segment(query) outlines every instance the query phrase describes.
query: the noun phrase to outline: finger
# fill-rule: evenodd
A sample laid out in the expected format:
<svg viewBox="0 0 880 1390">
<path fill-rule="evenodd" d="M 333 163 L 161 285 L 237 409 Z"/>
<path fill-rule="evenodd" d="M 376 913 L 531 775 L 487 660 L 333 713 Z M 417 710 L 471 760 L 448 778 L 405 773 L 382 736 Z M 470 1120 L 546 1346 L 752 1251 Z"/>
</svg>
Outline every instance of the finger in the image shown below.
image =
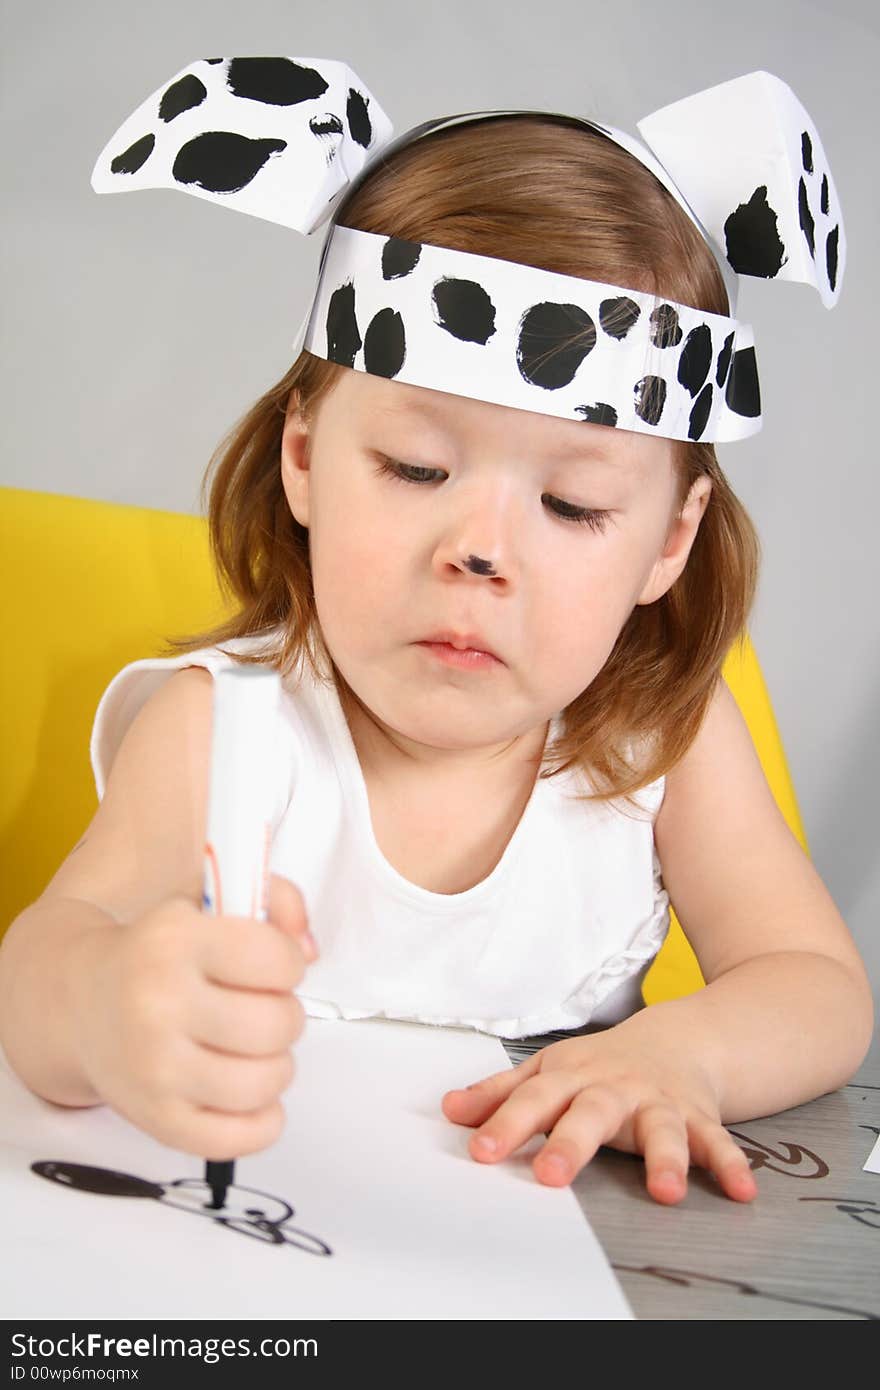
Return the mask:
<svg viewBox="0 0 880 1390">
<path fill-rule="evenodd" d="M 268 915 L 273 924 L 286 934 L 298 941 L 307 959 L 312 962 L 318 955 L 318 947 L 308 927 L 308 919 L 303 897 L 298 887 L 286 877 L 273 873 L 270 877 L 270 886 L 268 906 Z"/>
<path fill-rule="evenodd" d="M 194 1044 L 191 1057 L 187 1061 L 186 1081 L 181 1093 L 182 1098 L 196 1108 L 235 1114 L 248 1113 L 263 1109 L 276 1102 L 280 1094 L 291 1084 L 295 1071 L 294 1059 L 290 1051 L 266 1058 L 241 1058 L 203 1048 Z"/>
<path fill-rule="evenodd" d="M 306 1019 L 301 1002 L 292 994 L 249 992 L 209 984 L 200 991 L 194 1006 L 194 1016 L 188 1034 L 194 1042 L 216 1050 L 248 1057 L 266 1057 L 287 1050 L 301 1035 Z"/>
<path fill-rule="evenodd" d="M 676 1204 L 684 1198 L 687 1192 L 687 1178 L 690 1156 L 687 1125 L 682 1114 L 672 1105 L 662 1102 L 653 1102 L 640 1107 L 634 1116 L 633 1127 L 635 1146 L 644 1156 L 647 1188 L 652 1198 L 663 1204 Z"/>
<path fill-rule="evenodd" d="M 505 1157 L 520 1145 L 537 1133 L 544 1133 L 552 1127 L 567 1108 L 584 1083 L 576 1074 L 561 1069 L 531 1077 L 520 1085 L 515 1092 L 502 1102 L 494 1113 L 469 1141 L 469 1151 L 474 1158 L 484 1162 L 494 1162 Z"/>
<path fill-rule="evenodd" d="M 151 1129 L 159 1141 L 181 1152 L 217 1161 L 233 1160 L 268 1147 L 275 1143 L 283 1131 L 286 1117 L 283 1105 L 277 1100 L 262 1109 L 242 1114 L 229 1114 L 182 1103 L 168 1120 Z"/>
<path fill-rule="evenodd" d="M 717 1122 L 707 1117 L 696 1116 L 688 1125 L 690 1150 L 693 1161 L 711 1172 L 727 1196 L 737 1201 L 746 1202 L 753 1200 L 757 1194 L 757 1183 L 745 1154 L 729 1133 Z"/>
<path fill-rule="evenodd" d="M 445 1093 L 441 1105 L 444 1115 L 455 1123 L 472 1126 L 479 1125 L 524 1081 L 537 1073 L 541 1067 L 540 1051 L 519 1064 L 492 1075 L 461 1090 L 451 1090 Z"/>
<path fill-rule="evenodd" d="M 547 1142 L 534 1159 L 533 1170 L 537 1179 L 545 1185 L 560 1186 L 571 1182 L 584 1165 L 592 1159 L 600 1146 L 610 1141 L 619 1131 L 631 1109 L 631 1103 L 623 1092 L 602 1083 L 581 1089 L 550 1131 Z"/>
<path fill-rule="evenodd" d="M 201 968 L 206 978 L 216 984 L 244 990 L 263 990 L 289 992 L 299 984 L 305 972 L 304 951 L 297 941 L 277 929 L 273 923 L 244 917 L 224 916 L 214 919 L 206 918 L 200 957 Z"/>
</svg>

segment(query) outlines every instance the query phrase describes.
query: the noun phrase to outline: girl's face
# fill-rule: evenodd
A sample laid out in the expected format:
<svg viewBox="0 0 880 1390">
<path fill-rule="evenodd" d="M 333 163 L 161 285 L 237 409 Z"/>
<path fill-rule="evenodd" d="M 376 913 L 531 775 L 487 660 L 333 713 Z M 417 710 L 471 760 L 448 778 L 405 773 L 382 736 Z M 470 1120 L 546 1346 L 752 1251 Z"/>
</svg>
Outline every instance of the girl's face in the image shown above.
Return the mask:
<svg viewBox="0 0 880 1390">
<path fill-rule="evenodd" d="M 351 689 L 399 746 L 424 759 L 428 750 L 502 752 L 502 746 L 540 728 L 584 690 L 600 671 L 633 607 L 659 599 L 682 570 L 711 489 L 701 477 L 676 520 L 672 441 L 500 406 L 344 369 L 307 430 L 291 399 L 282 442 L 282 476 L 291 511 L 308 530 L 316 605 L 326 646 Z M 496 660 L 468 668 L 444 662 L 426 642 L 446 630 L 494 653 Z"/>
</svg>

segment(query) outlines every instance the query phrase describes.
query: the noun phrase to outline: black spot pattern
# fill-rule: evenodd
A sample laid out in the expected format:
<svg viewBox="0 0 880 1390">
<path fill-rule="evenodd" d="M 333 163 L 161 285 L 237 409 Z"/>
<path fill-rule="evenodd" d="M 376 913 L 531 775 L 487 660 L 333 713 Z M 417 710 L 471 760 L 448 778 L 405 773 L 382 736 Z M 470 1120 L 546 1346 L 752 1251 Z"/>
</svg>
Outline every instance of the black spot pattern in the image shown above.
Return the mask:
<svg viewBox="0 0 880 1390">
<path fill-rule="evenodd" d="M 713 395 L 713 389 L 711 384 L 707 383 L 697 398 L 690 413 L 688 438 L 695 441 L 700 439 L 705 429 L 711 410 Z"/>
<path fill-rule="evenodd" d="M 768 204 L 766 186 L 759 186 L 747 203 L 739 205 L 724 223 L 727 257 L 736 273 L 767 278 L 775 277 L 787 259 L 784 246 L 779 236 L 776 212 Z"/>
<path fill-rule="evenodd" d="M 729 370 L 735 334 L 732 331 L 726 338 L 718 357 L 715 380 L 718 387 L 722 387 L 727 376 Z"/>
<path fill-rule="evenodd" d="M 826 215 L 829 213 L 829 186 L 827 174 L 823 174 L 820 190 L 820 205 L 822 213 Z"/>
<path fill-rule="evenodd" d="M 134 174 L 142 167 L 154 149 L 155 143 L 155 137 L 152 133 L 142 137 L 130 146 L 123 152 L 112 159 L 110 163 L 110 169 L 113 174 Z"/>
<path fill-rule="evenodd" d="M 671 304 L 664 303 L 651 312 L 650 319 L 650 340 L 657 348 L 665 348 L 671 346 L 677 346 L 683 336 L 677 311 Z"/>
<path fill-rule="evenodd" d="M 713 350 L 710 328 L 703 323 L 689 332 L 680 356 L 677 376 L 680 383 L 695 397 L 708 376 L 712 364 Z"/>
<path fill-rule="evenodd" d="M 812 257 L 815 257 L 815 223 L 809 205 L 807 190 L 802 176 L 799 181 L 798 194 L 799 222 Z"/>
<path fill-rule="evenodd" d="M 383 280 L 399 279 L 411 273 L 418 263 L 421 255 L 422 248 L 421 244 L 390 237 L 383 246 L 381 260 Z"/>
<path fill-rule="evenodd" d="M 279 139 L 250 139 L 234 132 L 204 132 L 183 145 L 174 160 L 172 175 L 178 183 L 195 185 L 215 193 L 230 193 L 239 191 L 250 183 L 272 155 L 284 151 L 287 142 Z"/>
<path fill-rule="evenodd" d="M 641 312 L 640 308 L 630 297 L 622 296 L 603 300 L 600 305 L 599 312 L 600 326 L 605 333 L 616 340 L 622 340 L 638 320 Z"/>
<path fill-rule="evenodd" d="M 271 105 L 290 106 L 318 98 L 328 90 L 328 84 L 317 70 L 298 64 L 287 58 L 279 57 L 245 57 L 231 59 L 227 75 L 227 86 L 235 96 Z"/>
<path fill-rule="evenodd" d="M 732 411 L 744 417 L 755 418 L 761 414 L 760 395 L 755 352 L 753 346 L 738 351 L 734 354 L 725 394 L 726 403 Z"/>
<path fill-rule="evenodd" d="M 405 330 L 401 315 L 390 308 L 385 308 L 375 315 L 366 331 L 364 345 L 364 362 L 367 373 L 391 379 L 398 374 L 404 363 L 406 352 Z"/>
<path fill-rule="evenodd" d="M 309 121 L 309 129 L 315 137 L 326 141 L 324 152 L 326 163 L 328 167 L 332 164 L 337 155 L 344 133 L 341 120 L 331 112 L 323 117 L 312 117 Z M 328 204 L 333 201 L 335 193 L 327 199 Z"/>
<path fill-rule="evenodd" d="M 331 112 L 325 116 L 309 118 L 309 127 L 312 133 L 319 138 L 327 136 L 342 136 L 344 132 L 341 120 Z M 335 155 L 335 145 L 333 146 L 331 156 Z"/>
<path fill-rule="evenodd" d="M 349 282 L 337 288 L 330 297 L 327 314 L 326 326 L 328 359 L 342 365 L 353 367 L 355 358 L 362 345 L 355 310 L 355 293 L 353 284 Z"/>
<path fill-rule="evenodd" d="M 207 88 L 194 74 L 187 74 L 167 89 L 160 100 L 158 112 L 160 120 L 169 122 L 182 112 L 197 107 L 207 98 Z"/>
<path fill-rule="evenodd" d="M 639 380 L 634 387 L 635 410 L 640 419 L 651 425 L 655 425 L 659 422 L 665 404 L 667 389 L 665 380 L 660 377 L 649 375 Z"/>
<path fill-rule="evenodd" d="M 584 422 L 613 426 L 617 426 L 618 416 L 616 411 L 610 404 L 600 402 L 592 405 L 580 405 L 575 407 L 576 413 L 581 416 Z"/>
<path fill-rule="evenodd" d="M 347 118 L 350 132 L 354 140 L 364 148 L 368 147 L 372 139 L 372 128 L 366 100 L 362 93 L 350 88 L 347 103 Z"/>
<path fill-rule="evenodd" d="M 549 391 L 569 385 L 583 361 L 596 344 L 596 330 L 592 318 L 579 305 L 545 302 L 531 306 L 520 319 L 516 349 L 517 366 L 524 379 Z"/>
<path fill-rule="evenodd" d="M 813 156 L 812 143 L 808 132 L 803 132 L 801 137 L 802 149 L 802 162 L 804 170 L 808 173 L 813 173 Z"/>
<path fill-rule="evenodd" d="M 838 268 L 839 242 L 839 226 L 835 225 L 826 239 L 826 267 L 830 286 L 833 291 L 836 287 Z"/>
<path fill-rule="evenodd" d="M 495 332 L 495 308 L 490 297 L 484 288 L 476 282 L 444 276 L 433 285 L 432 296 L 438 325 L 459 340 L 484 345 Z"/>
<path fill-rule="evenodd" d="M 469 555 L 465 565 L 474 573 L 486 576 L 490 576 L 495 574 L 494 568 L 491 562 L 473 555 Z"/>
</svg>

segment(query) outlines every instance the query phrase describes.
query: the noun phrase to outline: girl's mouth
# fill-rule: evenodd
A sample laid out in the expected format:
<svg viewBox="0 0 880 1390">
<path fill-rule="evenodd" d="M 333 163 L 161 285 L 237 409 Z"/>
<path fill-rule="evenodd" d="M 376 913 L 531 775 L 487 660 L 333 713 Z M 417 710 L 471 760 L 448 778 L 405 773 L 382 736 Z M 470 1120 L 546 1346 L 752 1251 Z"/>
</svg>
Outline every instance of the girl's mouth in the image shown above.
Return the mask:
<svg viewBox="0 0 880 1390">
<path fill-rule="evenodd" d="M 491 654 L 471 648 L 459 649 L 446 642 L 434 642 L 424 641 L 416 644 L 444 663 L 458 668 L 474 670 L 487 669 L 503 664 Z"/>
</svg>

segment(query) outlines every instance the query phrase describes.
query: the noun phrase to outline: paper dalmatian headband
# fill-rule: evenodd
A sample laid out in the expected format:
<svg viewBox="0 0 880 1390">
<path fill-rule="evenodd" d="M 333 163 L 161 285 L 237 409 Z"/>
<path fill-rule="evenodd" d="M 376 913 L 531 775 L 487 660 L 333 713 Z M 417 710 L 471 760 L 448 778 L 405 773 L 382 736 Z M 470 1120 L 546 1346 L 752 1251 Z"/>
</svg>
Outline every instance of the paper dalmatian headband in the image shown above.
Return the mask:
<svg viewBox="0 0 880 1390">
<path fill-rule="evenodd" d="M 837 195 L 815 125 L 789 87 L 770 73 L 755 72 L 669 105 L 637 123 L 648 147 L 620 130 L 561 113 L 484 111 L 427 121 L 392 141 L 392 124 L 365 85 L 343 62 L 280 56 L 196 60 L 140 105 L 106 144 L 91 176 L 95 192 L 115 192 L 148 187 L 172 187 L 309 234 L 328 222 L 315 295 L 293 347 L 371 374 L 522 409 L 677 439 L 732 442 L 761 428 L 760 398 L 752 332 L 748 325 L 637 291 L 452 249 L 337 226 L 334 212 L 381 158 L 437 129 L 512 115 L 548 115 L 605 134 L 651 170 L 696 225 L 719 261 L 734 316 L 738 274 L 813 283 L 827 308 L 837 301 L 845 265 L 845 238 Z"/>
</svg>

